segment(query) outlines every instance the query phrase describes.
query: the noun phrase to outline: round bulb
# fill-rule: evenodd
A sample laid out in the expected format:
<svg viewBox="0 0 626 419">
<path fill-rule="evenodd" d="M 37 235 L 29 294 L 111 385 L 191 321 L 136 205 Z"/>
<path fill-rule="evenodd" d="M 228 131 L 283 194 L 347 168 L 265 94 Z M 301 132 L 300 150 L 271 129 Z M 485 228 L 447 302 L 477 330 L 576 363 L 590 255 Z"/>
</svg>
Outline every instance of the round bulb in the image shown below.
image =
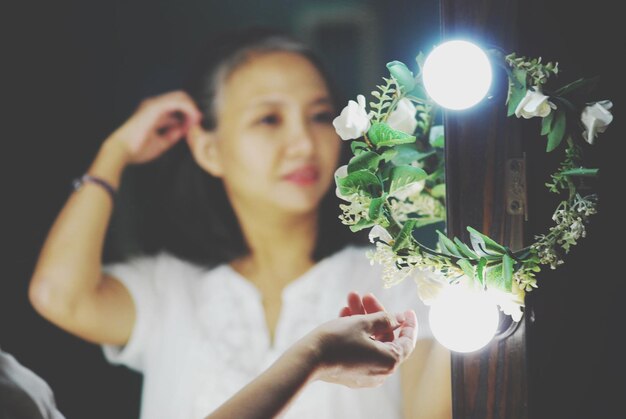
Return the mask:
<svg viewBox="0 0 626 419">
<path fill-rule="evenodd" d="M 499 322 L 499 314 L 497 306 L 487 296 L 485 292 L 469 290 L 458 286 L 448 286 L 437 299 L 430 308 L 429 321 L 433 335 L 442 345 L 455 352 L 473 352 L 485 346 L 491 341 L 497 330 Z"/>
<path fill-rule="evenodd" d="M 456 40 L 443 43 L 434 49 L 426 58 L 423 69 L 423 84 L 430 97 L 442 107 L 454 110 L 466 109 L 480 102 L 487 93 L 491 84 L 492 76 L 491 65 L 487 56 L 478 46 L 466 41 Z"/>
</svg>

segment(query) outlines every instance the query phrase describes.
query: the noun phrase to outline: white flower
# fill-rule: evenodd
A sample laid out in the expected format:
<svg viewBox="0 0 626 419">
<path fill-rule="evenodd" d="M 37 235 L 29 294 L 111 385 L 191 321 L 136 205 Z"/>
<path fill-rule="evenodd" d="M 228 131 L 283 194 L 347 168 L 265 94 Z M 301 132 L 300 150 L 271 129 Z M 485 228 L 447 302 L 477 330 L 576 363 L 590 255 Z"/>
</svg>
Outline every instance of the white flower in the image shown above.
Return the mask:
<svg viewBox="0 0 626 419">
<path fill-rule="evenodd" d="M 414 279 L 417 285 L 417 292 L 419 297 L 425 305 L 432 305 L 439 297 L 444 289 L 449 286 L 445 277 L 438 272 L 431 272 L 424 270 L 417 270 Z"/>
<path fill-rule="evenodd" d="M 492 300 L 496 303 L 505 314 L 510 315 L 515 322 L 519 322 L 521 320 L 523 313 L 525 291 L 514 284 L 510 293 L 501 291 L 496 289 L 488 289 L 487 291 Z"/>
<path fill-rule="evenodd" d="M 375 225 L 370 231 L 369 236 L 369 241 L 372 243 L 376 243 L 377 241 L 381 241 L 389 245 L 393 239 L 389 232 L 386 229 L 379 225 Z"/>
<path fill-rule="evenodd" d="M 342 165 L 344 166 L 341 166 L 336 170 L 334 174 L 334 178 L 336 182 L 336 184 L 339 179 L 345 178 L 348 174 L 348 166 L 346 165 Z M 341 194 L 339 187 L 337 185 L 336 190 L 336 196 L 341 199 L 346 201 L 350 201 L 347 196 Z"/>
<path fill-rule="evenodd" d="M 349 140 L 358 138 L 364 135 L 370 127 L 370 118 L 365 108 L 366 104 L 365 97 L 362 95 L 357 95 L 357 102 L 350 100 L 347 105 L 342 111 L 340 115 L 333 120 L 333 125 L 338 135 L 344 140 Z"/>
<path fill-rule="evenodd" d="M 401 131 L 411 135 L 413 134 L 417 126 L 417 121 L 415 116 L 417 109 L 410 99 L 402 98 L 398 103 L 396 108 L 389 116 L 386 122 L 392 129 Z"/>
<path fill-rule="evenodd" d="M 371 200 L 367 197 L 365 197 L 355 194 L 349 197 L 351 201 L 349 205 L 344 204 L 340 204 L 339 208 L 343 211 L 339 218 L 344 225 L 354 225 L 363 219 L 367 219 Z"/>
<path fill-rule="evenodd" d="M 596 102 L 585 107 L 582 112 L 581 116 L 581 120 L 585 128 L 583 135 L 585 139 L 589 144 L 593 144 L 597 133 L 601 133 L 605 131 L 608 125 L 612 122 L 613 116 L 609 110 L 612 106 L 612 102 L 608 100 L 603 100 L 605 101 Z"/>
<path fill-rule="evenodd" d="M 527 119 L 537 116 L 541 117 L 545 117 L 549 115 L 552 109 L 556 109 L 556 105 L 549 101 L 548 102 L 549 97 L 542 94 L 541 90 L 537 87 L 527 90 L 525 97 L 520 102 L 515 110 L 515 114 L 518 118 L 521 116 Z"/>
</svg>

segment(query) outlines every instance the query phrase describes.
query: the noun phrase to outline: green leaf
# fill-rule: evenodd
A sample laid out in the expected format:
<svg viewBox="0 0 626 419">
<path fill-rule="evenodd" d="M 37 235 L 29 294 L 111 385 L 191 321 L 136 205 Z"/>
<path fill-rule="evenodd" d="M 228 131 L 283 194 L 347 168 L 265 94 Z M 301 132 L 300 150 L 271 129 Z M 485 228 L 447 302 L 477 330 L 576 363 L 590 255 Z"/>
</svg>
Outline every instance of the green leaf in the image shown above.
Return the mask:
<svg viewBox="0 0 626 419">
<path fill-rule="evenodd" d="M 506 249 L 501 245 L 496 242 L 492 239 L 469 226 L 468 225 L 467 229 L 470 233 L 470 237 L 473 249 L 479 256 L 493 259 L 495 256 L 498 260 L 502 255 L 502 254 L 506 253 Z"/>
<path fill-rule="evenodd" d="M 530 247 L 528 247 L 517 251 L 513 253 L 515 257 L 519 260 L 526 260 L 529 256 L 533 254 L 532 251 Z"/>
<path fill-rule="evenodd" d="M 547 135 L 550 131 L 552 123 L 555 114 L 556 113 L 552 112 L 550 114 L 543 118 L 542 119 L 542 123 L 541 134 L 542 136 Z"/>
<path fill-rule="evenodd" d="M 437 231 L 437 236 L 438 234 L 439 241 L 438 241 L 441 252 L 445 254 L 454 256 L 458 257 L 462 257 L 461 253 L 456 247 L 453 241 L 444 235 L 441 231 Z"/>
<path fill-rule="evenodd" d="M 423 169 L 411 166 L 404 165 L 406 166 L 398 166 L 392 169 L 391 174 L 391 180 L 390 184 L 389 193 L 392 193 L 408 185 L 425 179 L 428 175 Z"/>
<path fill-rule="evenodd" d="M 503 291 L 507 291 L 506 287 L 505 282 L 503 275 L 503 268 L 501 262 L 500 264 L 494 265 L 486 269 L 485 276 L 485 283 L 488 288 L 494 288 Z"/>
<path fill-rule="evenodd" d="M 356 224 L 349 226 L 350 230 L 353 232 L 357 232 L 366 228 L 373 227 L 376 223 L 376 222 L 372 220 L 360 219 Z"/>
<path fill-rule="evenodd" d="M 487 259 L 483 257 L 481 257 L 476 268 L 476 278 L 482 286 L 483 285 L 485 284 L 485 268 L 487 263 Z"/>
<path fill-rule="evenodd" d="M 560 144 L 564 137 L 566 125 L 566 115 L 564 110 L 557 109 L 550 131 L 548 134 L 547 152 L 551 152 Z"/>
<path fill-rule="evenodd" d="M 464 274 L 470 278 L 474 279 L 475 277 L 474 267 L 473 266 L 468 260 L 464 259 L 460 259 L 457 261 L 457 265 L 463 270 Z"/>
<path fill-rule="evenodd" d="M 564 96 L 570 93 L 580 89 L 586 89 L 590 91 L 594 89 L 599 81 L 599 77 L 596 76 L 590 79 L 581 78 L 560 88 L 553 93 L 553 96 Z"/>
<path fill-rule="evenodd" d="M 595 168 L 594 169 L 586 168 L 578 168 L 574 169 L 566 170 L 560 173 L 563 175 L 570 176 L 590 177 L 594 177 L 598 175 L 599 171 L 599 169 Z"/>
<path fill-rule="evenodd" d="M 381 196 L 382 190 L 382 185 L 378 177 L 369 171 L 367 170 L 361 170 L 348 174 L 346 177 L 336 180 L 336 182 L 341 194 L 347 196 L 351 195 L 355 193 L 372 197 L 377 197 Z"/>
<path fill-rule="evenodd" d="M 412 143 L 416 141 L 416 137 L 405 133 L 404 132 L 395 130 L 391 128 L 384 122 L 373 123 L 368 131 L 367 135 L 370 141 L 377 147 L 396 145 L 403 144 Z"/>
<path fill-rule="evenodd" d="M 368 144 L 362 141 L 352 141 L 350 144 L 351 149 L 354 155 L 356 155 L 369 150 Z"/>
<path fill-rule="evenodd" d="M 444 219 L 439 217 L 420 217 L 416 218 L 410 218 L 416 222 L 414 226 L 414 229 L 420 228 L 425 226 L 428 225 L 444 221 Z"/>
<path fill-rule="evenodd" d="M 507 116 L 515 115 L 515 111 L 518 105 L 525 96 L 527 91 L 526 80 L 527 73 L 526 70 L 515 68 L 517 69 L 513 69 L 509 75 L 510 85 L 509 87 L 510 89 L 508 100 L 508 109 Z"/>
<path fill-rule="evenodd" d="M 571 112 L 575 114 L 579 113 L 577 106 L 569 100 L 563 97 L 552 96 L 551 99 L 557 107 L 562 107 L 566 108 Z"/>
<path fill-rule="evenodd" d="M 395 253 L 396 252 L 401 249 L 407 248 L 411 248 L 413 239 L 412 234 L 413 228 L 415 224 L 415 220 L 409 220 L 403 225 L 402 229 L 395 239 L 392 249 Z"/>
<path fill-rule="evenodd" d="M 440 184 L 435 186 L 431 189 L 431 195 L 436 198 L 445 198 L 446 192 L 446 185 L 444 184 Z"/>
<path fill-rule="evenodd" d="M 502 259 L 502 270 L 504 285 L 505 289 L 510 292 L 512 285 L 512 279 L 514 268 L 514 261 L 509 255 L 505 253 Z"/>
<path fill-rule="evenodd" d="M 369 207 L 368 214 L 369 219 L 373 220 L 377 220 L 379 217 L 381 209 L 385 199 L 384 197 L 380 197 L 372 199 Z"/>
<path fill-rule="evenodd" d="M 454 242 L 458 248 L 464 256 L 474 260 L 478 260 L 480 259 L 478 255 L 474 252 L 464 243 L 459 239 L 455 237 Z"/>
<path fill-rule="evenodd" d="M 379 179 L 380 178 L 384 184 L 389 184 L 389 180 L 391 176 L 392 171 L 396 166 L 391 162 L 387 162 L 382 165 L 378 172 Z"/>
<path fill-rule="evenodd" d="M 351 158 L 351 159 L 348 165 L 348 173 L 352 173 L 361 170 L 367 170 L 374 171 L 378 168 L 378 164 L 381 158 L 380 155 L 373 151 L 365 151 Z"/>
<path fill-rule="evenodd" d="M 413 90 L 416 84 L 416 82 L 413 74 L 408 68 L 405 64 L 399 61 L 393 61 L 386 64 L 387 69 L 389 70 L 390 74 L 395 80 L 398 86 L 403 93 L 407 93 Z"/>
<path fill-rule="evenodd" d="M 391 161 L 396 165 L 408 165 L 423 158 L 423 153 L 421 153 L 416 149 L 414 144 L 403 144 L 395 147 L 392 149 L 396 150 L 396 154 Z"/>
<path fill-rule="evenodd" d="M 422 83 L 416 83 L 415 87 L 409 92 L 404 96 L 415 101 L 425 103 L 428 99 L 428 95 Z"/>
<path fill-rule="evenodd" d="M 380 154 L 381 160 L 382 160 L 386 162 L 394 160 L 398 153 L 398 148 L 402 146 L 397 146 L 399 147 L 389 148 L 387 149 Z"/>
</svg>

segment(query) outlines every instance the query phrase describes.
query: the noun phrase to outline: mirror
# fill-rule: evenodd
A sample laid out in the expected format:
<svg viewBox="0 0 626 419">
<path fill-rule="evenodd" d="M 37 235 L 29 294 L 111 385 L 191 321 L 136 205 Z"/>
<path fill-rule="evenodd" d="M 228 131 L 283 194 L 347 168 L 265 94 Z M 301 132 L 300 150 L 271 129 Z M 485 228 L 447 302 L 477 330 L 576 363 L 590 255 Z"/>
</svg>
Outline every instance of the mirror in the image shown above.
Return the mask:
<svg viewBox="0 0 626 419">
<path fill-rule="evenodd" d="M 270 25 L 289 30 L 319 51 L 336 79 L 340 94 L 346 100 L 360 93 L 369 93 L 386 73 L 385 63 L 397 59 L 411 65 L 419 51 L 426 51 L 439 41 L 439 6 L 436 0 L 423 2 L 377 1 L 256 2 L 247 0 L 234 3 L 159 0 L 148 4 L 132 3 L 73 5 L 48 10 L 43 21 L 32 20 L 32 12 L 26 14 L 24 21 L 34 38 L 24 39 L 24 72 L 18 76 L 22 106 L 15 116 L 16 180 L 17 188 L 8 200 L 16 203 L 13 243 L 19 243 L 8 252 L 9 276 L 1 285 L 1 346 L 48 381 L 54 392 L 60 409 L 68 417 L 137 418 L 142 380 L 141 375 L 125 368 L 112 366 L 104 360 L 100 347 L 80 340 L 48 323 L 35 313 L 27 299 L 28 284 L 42 244 L 53 221 L 71 192 L 71 180 L 86 171 L 104 139 L 129 116 L 143 98 L 178 88 L 192 54 L 209 34 L 223 29 L 257 24 Z M 132 239 L 143 214 L 141 205 L 117 211 L 113 226 L 117 253 L 134 251 L 139 244 Z M 434 225 L 424 235 L 435 241 Z M 131 187 L 122 193 L 142 193 Z M 436 364 L 423 364 L 418 367 L 426 370 Z"/>
</svg>

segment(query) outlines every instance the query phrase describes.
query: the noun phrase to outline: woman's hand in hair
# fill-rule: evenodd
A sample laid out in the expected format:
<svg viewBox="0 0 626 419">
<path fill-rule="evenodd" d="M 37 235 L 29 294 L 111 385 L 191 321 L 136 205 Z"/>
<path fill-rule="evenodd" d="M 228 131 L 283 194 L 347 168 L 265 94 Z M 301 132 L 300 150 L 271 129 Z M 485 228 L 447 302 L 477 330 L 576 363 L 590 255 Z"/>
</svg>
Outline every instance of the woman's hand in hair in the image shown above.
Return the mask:
<svg viewBox="0 0 626 419">
<path fill-rule="evenodd" d="M 106 141 L 121 145 L 127 157 L 127 163 L 138 164 L 145 163 L 155 159 L 164 153 L 180 140 L 185 137 L 190 129 L 201 121 L 202 115 L 189 95 L 182 91 L 173 91 L 143 100 L 133 115 L 110 136 Z"/>
</svg>

